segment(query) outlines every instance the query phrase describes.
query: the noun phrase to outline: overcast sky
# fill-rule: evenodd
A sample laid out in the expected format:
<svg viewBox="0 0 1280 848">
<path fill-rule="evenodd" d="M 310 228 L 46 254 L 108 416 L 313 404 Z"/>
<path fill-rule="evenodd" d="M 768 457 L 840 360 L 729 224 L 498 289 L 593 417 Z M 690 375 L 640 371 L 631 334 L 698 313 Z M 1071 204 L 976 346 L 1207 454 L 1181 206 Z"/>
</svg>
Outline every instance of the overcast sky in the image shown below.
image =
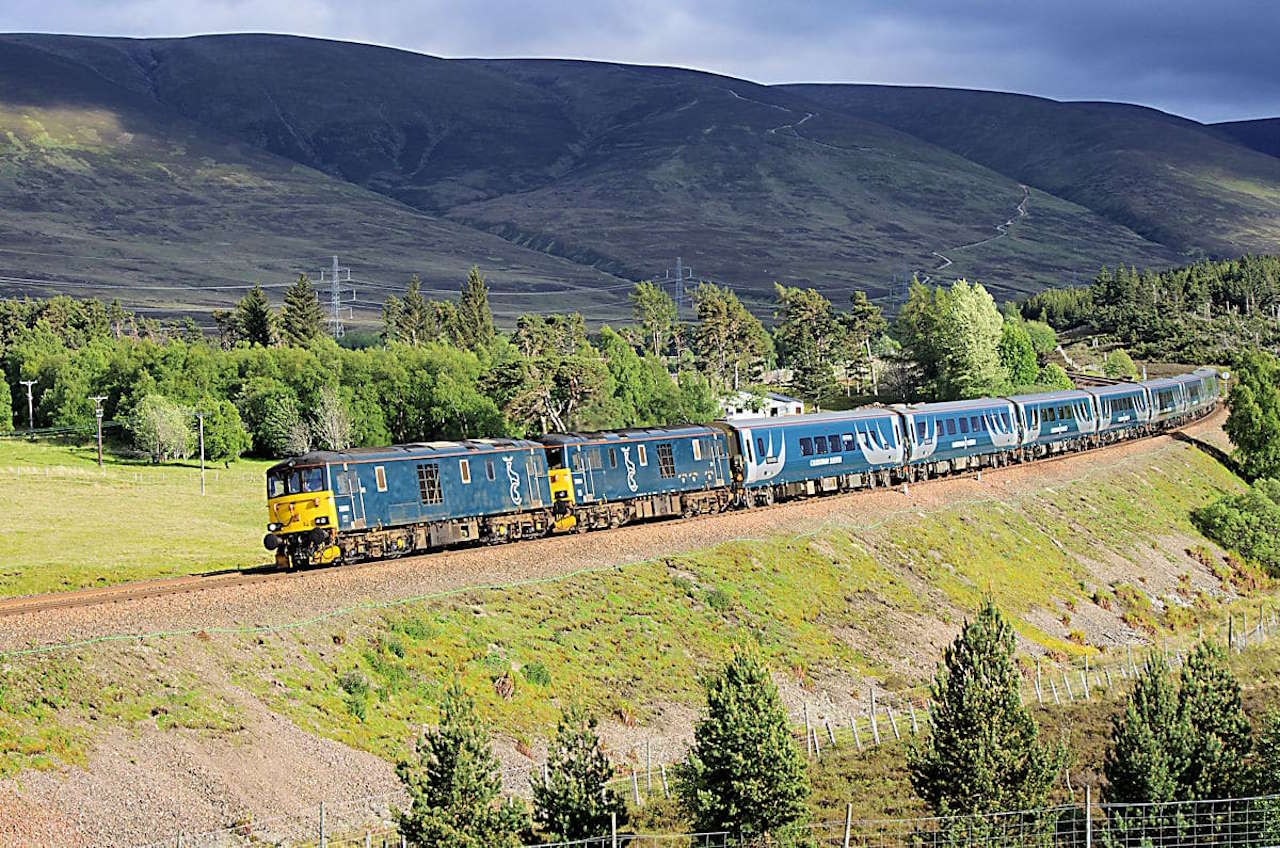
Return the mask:
<svg viewBox="0 0 1280 848">
<path fill-rule="evenodd" d="M 830 0 L 798 3 L 673 0 L 366 0 L 0 0 L 0 30 L 143 36 L 167 36 L 240 31 L 281 32 L 383 44 L 443 56 L 583 58 L 699 68 L 763 82 L 833 81 L 939 85 L 1018 91 L 1062 99 L 1102 99 L 1141 103 L 1205 121 L 1280 115 L 1280 2 L 1268 0 L 1020 0 L 1011 3 L 988 0 Z"/>
</svg>

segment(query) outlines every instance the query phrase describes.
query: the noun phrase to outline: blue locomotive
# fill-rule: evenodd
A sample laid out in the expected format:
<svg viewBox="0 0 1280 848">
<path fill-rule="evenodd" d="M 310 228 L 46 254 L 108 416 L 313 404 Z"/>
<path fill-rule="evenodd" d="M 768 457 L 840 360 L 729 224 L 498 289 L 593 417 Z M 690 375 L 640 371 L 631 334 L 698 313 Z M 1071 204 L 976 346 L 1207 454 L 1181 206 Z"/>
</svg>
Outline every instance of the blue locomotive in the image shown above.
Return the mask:
<svg viewBox="0 0 1280 848">
<path fill-rule="evenodd" d="M 865 407 L 848 411 L 718 422 L 714 424 L 544 435 L 535 440 L 477 439 L 305 454 L 273 466 L 267 474 L 269 524 L 264 543 L 282 566 L 390 557 L 469 543 L 496 543 L 560 532 L 582 532 L 664 517 L 689 516 L 771 504 L 778 500 L 906 482 L 1097 446 L 1182 425 L 1211 411 L 1221 390 L 1215 371 L 1203 369 L 1181 376 L 1078 390 L 939 403 Z"/>
</svg>

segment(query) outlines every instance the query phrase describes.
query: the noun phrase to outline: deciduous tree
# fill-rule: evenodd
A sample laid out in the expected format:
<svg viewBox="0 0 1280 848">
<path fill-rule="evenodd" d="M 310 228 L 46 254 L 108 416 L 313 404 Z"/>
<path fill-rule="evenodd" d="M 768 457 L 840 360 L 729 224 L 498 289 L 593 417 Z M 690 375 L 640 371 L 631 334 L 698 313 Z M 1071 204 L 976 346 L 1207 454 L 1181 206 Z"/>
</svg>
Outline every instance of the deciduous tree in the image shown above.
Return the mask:
<svg viewBox="0 0 1280 848">
<path fill-rule="evenodd" d="M 336 388 L 331 385 L 325 385 L 321 389 L 316 400 L 310 423 L 311 440 L 319 449 L 334 451 L 345 450 L 351 446 L 351 422 L 346 404 Z"/>
<path fill-rule="evenodd" d="M 237 459 L 251 447 L 251 439 L 235 406 L 229 400 L 216 398 L 206 395 L 197 405 L 197 410 L 204 412 L 204 444 L 206 457 L 211 460 L 227 462 Z"/>
<path fill-rule="evenodd" d="M 153 462 L 165 462 L 173 458 L 185 459 L 190 453 L 192 434 L 188 410 L 159 394 L 148 394 L 135 407 L 128 424 L 135 448 L 150 454 Z"/>
<path fill-rule="evenodd" d="M 1037 357 L 1030 336 L 1021 320 L 1006 318 L 1003 323 L 998 349 L 1000 363 L 1007 375 L 1009 385 L 1015 389 L 1035 385 L 1038 368 Z"/>
<path fill-rule="evenodd" d="M 637 284 L 629 296 L 632 306 L 634 320 L 643 332 L 649 352 L 657 357 L 666 353 L 675 327 L 678 322 L 678 311 L 674 300 L 661 287 L 650 281 L 643 281 Z"/>
<path fill-rule="evenodd" d="M 1253 478 L 1268 477 L 1280 478 L 1280 361 L 1272 354 L 1257 350 L 1246 350 L 1242 355 L 1236 369 L 1236 382 L 1230 390 L 1228 398 L 1229 416 L 1223 428 L 1235 447 L 1235 457 L 1246 475 Z"/>
</svg>

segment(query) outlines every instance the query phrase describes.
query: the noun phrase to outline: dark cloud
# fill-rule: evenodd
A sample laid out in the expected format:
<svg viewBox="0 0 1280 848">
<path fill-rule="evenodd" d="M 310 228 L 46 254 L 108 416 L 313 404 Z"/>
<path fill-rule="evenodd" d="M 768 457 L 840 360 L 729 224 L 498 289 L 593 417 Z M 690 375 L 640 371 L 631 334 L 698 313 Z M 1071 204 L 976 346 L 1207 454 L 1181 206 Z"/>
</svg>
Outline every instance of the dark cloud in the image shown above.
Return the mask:
<svg viewBox="0 0 1280 848">
<path fill-rule="evenodd" d="M 943 85 L 1027 92 L 1060 99 L 1104 99 L 1141 103 L 1207 121 L 1280 114 L 1280 9 L 1272 2 L 1239 2 L 1098 0 L 994 2 L 990 0 L 905 0 L 875 3 L 858 0 L 801 3 L 655 0 L 579 0 L 460 2 L 437 0 L 380 0 L 365 4 L 339 0 L 44 0 L 7 0 L 0 8 L 0 29 L 148 36 L 237 31 L 288 32 L 385 44 L 445 56 L 531 56 L 584 58 L 695 67 L 766 82 L 837 81 Z"/>
</svg>

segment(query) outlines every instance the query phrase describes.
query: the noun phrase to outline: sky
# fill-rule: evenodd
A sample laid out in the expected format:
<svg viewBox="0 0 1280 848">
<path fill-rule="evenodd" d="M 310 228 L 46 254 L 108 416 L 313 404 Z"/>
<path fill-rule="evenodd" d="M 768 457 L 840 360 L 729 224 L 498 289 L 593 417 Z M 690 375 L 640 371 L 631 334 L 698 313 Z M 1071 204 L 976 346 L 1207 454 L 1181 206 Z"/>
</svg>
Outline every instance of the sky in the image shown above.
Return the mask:
<svg viewBox="0 0 1280 848">
<path fill-rule="evenodd" d="M 176 36 L 218 32 L 278 32 L 374 43 L 446 57 L 531 57 L 576 58 L 697 68 L 761 82 L 851 82 L 949 86 L 1014 91 L 1070 100 L 1110 100 L 1144 104 L 1206 122 L 1280 115 L 1280 3 L 1245 0 L 1017 0 L 938 0 L 773 2 L 633 0 L 253 0 L 0 0 L 0 30 L 135 36 Z"/>
</svg>

